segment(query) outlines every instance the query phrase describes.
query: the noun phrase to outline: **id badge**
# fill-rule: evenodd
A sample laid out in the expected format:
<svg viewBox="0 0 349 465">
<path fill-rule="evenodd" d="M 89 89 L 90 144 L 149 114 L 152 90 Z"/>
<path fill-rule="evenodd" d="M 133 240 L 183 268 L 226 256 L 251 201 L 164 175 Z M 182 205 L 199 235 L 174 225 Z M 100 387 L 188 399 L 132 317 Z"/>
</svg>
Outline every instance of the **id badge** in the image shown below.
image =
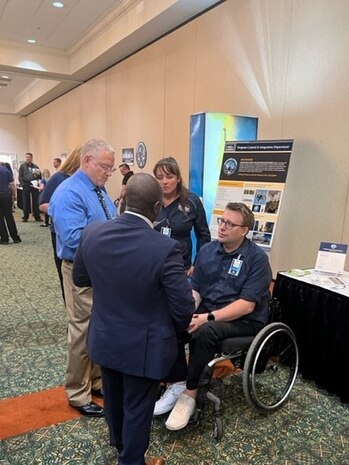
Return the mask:
<svg viewBox="0 0 349 465">
<path fill-rule="evenodd" d="M 165 235 L 169 237 L 171 237 L 171 228 L 167 227 L 161 227 L 161 234 Z"/>
<path fill-rule="evenodd" d="M 239 259 L 233 259 L 229 268 L 228 273 L 234 276 L 238 276 L 240 272 L 242 265 L 243 261 Z"/>
</svg>

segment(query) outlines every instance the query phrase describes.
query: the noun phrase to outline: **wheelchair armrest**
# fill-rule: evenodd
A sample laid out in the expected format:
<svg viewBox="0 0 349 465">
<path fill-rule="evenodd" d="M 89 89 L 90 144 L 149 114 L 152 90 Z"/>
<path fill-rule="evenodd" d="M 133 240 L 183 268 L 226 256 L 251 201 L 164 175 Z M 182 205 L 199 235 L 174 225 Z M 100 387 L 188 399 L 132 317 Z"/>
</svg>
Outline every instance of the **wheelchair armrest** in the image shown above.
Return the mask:
<svg viewBox="0 0 349 465">
<path fill-rule="evenodd" d="M 256 336 L 245 336 L 243 337 L 238 337 L 228 338 L 221 341 L 220 342 L 217 347 L 217 351 L 223 353 L 228 353 L 230 354 L 248 349 L 255 337 Z"/>
</svg>

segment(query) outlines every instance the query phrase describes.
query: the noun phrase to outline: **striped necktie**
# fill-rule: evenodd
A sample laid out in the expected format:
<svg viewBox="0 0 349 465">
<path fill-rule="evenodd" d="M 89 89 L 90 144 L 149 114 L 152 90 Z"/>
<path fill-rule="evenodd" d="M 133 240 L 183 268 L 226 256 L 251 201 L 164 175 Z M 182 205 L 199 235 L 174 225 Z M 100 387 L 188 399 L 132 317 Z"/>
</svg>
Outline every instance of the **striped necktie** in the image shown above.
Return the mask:
<svg viewBox="0 0 349 465">
<path fill-rule="evenodd" d="M 112 217 L 107 207 L 101 188 L 97 187 L 96 186 L 95 191 L 98 197 L 98 199 L 102 207 L 104 212 L 107 219 L 107 220 L 111 220 L 112 218 Z"/>
</svg>

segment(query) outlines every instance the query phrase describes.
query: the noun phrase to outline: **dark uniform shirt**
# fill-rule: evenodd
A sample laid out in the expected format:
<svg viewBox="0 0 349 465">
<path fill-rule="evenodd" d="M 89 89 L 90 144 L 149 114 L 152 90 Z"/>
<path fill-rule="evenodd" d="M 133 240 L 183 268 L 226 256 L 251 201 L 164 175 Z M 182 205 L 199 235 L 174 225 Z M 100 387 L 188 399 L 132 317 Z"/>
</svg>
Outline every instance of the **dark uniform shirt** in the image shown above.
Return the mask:
<svg viewBox="0 0 349 465">
<path fill-rule="evenodd" d="M 12 182 L 13 182 L 13 177 L 8 169 L 4 166 L 1 166 L 0 164 L 0 192 L 2 193 L 6 193 L 10 192 L 9 184 Z"/>
<path fill-rule="evenodd" d="M 41 178 L 41 173 L 36 173 L 32 170 L 36 169 L 39 170 L 39 166 L 33 163 L 28 164 L 25 162 L 20 165 L 19 170 L 19 174 L 18 178 L 21 185 L 21 186 L 25 185 L 29 185 L 33 180 L 37 180 Z"/>
<path fill-rule="evenodd" d="M 39 205 L 46 203 L 49 203 L 52 196 L 57 187 L 65 180 L 69 178 L 69 175 L 61 171 L 58 171 L 52 175 L 46 184 L 45 189 L 41 192 L 39 200 Z M 54 233 L 54 229 L 53 222 L 51 222 L 50 229 Z"/>
<path fill-rule="evenodd" d="M 183 210 L 179 202 L 179 198 L 167 206 L 163 207 L 155 222 L 154 228 L 161 232 L 161 227 L 170 228 L 171 231 L 170 236 L 180 243 L 182 251 L 185 269 L 189 269 L 192 263 L 192 248 L 191 231 L 193 227 L 197 242 L 196 247 L 196 253 L 204 243 L 210 242 L 211 238 L 209 229 L 207 223 L 205 211 L 202 203 L 200 199 L 196 194 L 189 192 L 187 204 Z"/>
<path fill-rule="evenodd" d="M 269 293 L 269 286 L 272 278 L 272 274 L 267 255 L 262 248 L 246 238 L 241 246 L 232 253 L 226 253 L 221 242 L 215 241 L 205 245 L 201 248 L 196 260 L 194 272 L 192 278 L 192 288 L 198 292 L 202 298 L 201 306 L 207 311 L 213 311 L 221 308 L 239 299 L 256 302 L 255 310 L 251 313 L 240 318 L 245 321 L 252 321 L 266 324 L 268 319 Z M 233 259 L 238 259 L 242 261 L 241 267 L 237 276 L 228 273 Z"/>
<path fill-rule="evenodd" d="M 134 173 L 133 171 L 131 171 L 127 172 L 124 176 L 122 181 L 122 185 L 126 185 L 128 181 L 130 178 Z"/>
</svg>

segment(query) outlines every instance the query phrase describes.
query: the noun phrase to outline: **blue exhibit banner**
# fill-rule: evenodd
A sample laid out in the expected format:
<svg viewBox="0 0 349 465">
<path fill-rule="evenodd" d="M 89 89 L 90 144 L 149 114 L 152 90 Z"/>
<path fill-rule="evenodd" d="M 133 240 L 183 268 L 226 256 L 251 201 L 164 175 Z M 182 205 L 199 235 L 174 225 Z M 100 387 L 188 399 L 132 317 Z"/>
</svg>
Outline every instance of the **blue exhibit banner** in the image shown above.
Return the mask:
<svg viewBox="0 0 349 465">
<path fill-rule="evenodd" d="M 257 138 L 258 122 L 257 117 L 236 115 L 224 113 L 207 112 L 191 115 L 190 126 L 190 155 L 189 178 L 189 189 L 201 197 L 206 212 L 208 223 L 209 223 L 215 200 L 217 185 L 219 178 L 226 141 L 240 141 L 247 140 L 252 141 Z"/>
<path fill-rule="evenodd" d="M 210 222 L 216 196 L 216 192 L 226 140 L 242 141 L 245 140 L 256 141 L 258 126 L 258 118 L 251 116 L 234 115 L 226 113 L 207 112 L 203 112 L 192 115 L 190 119 L 190 155 L 189 178 L 189 189 L 201 198 L 205 209 L 208 225 Z M 196 242 L 196 237 L 192 232 L 193 252 L 195 256 Z"/>
</svg>

